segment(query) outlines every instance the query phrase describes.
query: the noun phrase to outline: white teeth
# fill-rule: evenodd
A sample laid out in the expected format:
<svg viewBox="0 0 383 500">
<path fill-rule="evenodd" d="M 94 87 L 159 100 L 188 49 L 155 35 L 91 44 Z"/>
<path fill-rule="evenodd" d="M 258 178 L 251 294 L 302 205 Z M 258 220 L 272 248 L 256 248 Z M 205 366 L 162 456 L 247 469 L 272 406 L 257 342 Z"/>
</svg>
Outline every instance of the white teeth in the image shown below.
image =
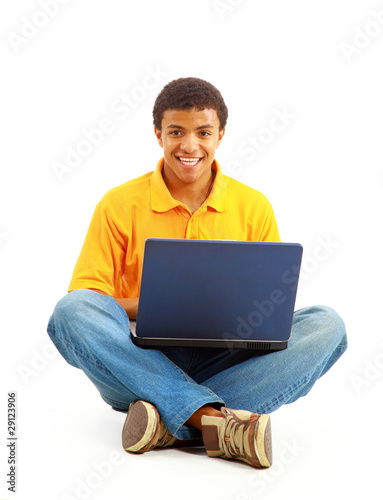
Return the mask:
<svg viewBox="0 0 383 500">
<path fill-rule="evenodd" d="M 189 158 L 179 157 L 179 160 L 184 163 L 191 164 L 189 165 L 194 165 L 198 163 L 200 160 L 200 158 Z"/>
</svg>

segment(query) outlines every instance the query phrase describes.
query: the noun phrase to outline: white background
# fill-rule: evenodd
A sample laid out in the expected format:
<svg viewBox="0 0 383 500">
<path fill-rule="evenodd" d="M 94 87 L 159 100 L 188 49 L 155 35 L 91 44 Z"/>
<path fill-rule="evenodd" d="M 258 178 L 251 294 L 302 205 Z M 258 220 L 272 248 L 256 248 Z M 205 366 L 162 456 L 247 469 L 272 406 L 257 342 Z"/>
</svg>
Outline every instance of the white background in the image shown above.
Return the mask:
<svg viewBox="0 0 383 500">
<path fill-rule="evenodd" d="M 213 0 L 171 1 L 74 0 L 65 2 L 23 0 L 0 3 L 1 43 L 1 128 L 0 235 L 1 313 L 0 470 L 8 471 L 6 393 L 16 390 L 18 403 L 17 494 L 8 491 L 4 471 L 0 480 L 0 498 L 66 500 L 76 498 L 215 498 L 235 500 L 294 498 L 376 497 L 380 490 L 383 347 L 381 315 L 382 289 L 382 228 L 383 2 L 360 0 L 309 2 L 303 0 L 237 1 L 221 0 L 222 11 Z M 273 414 L 275 464 L 269 471 L 257 471 L 241 463 L 208 459 L 203 449 L 154 451 L 141 456 L 126 455 L 119 444 L 124 417 L 106 406 L 83 374 L 70 366 L 53 350 L 45 327 L 56 302 L 64 295 L 96 203 L 108 189 L 153 169 L 162 152 L 153 135 L 151 111 L 155 97 L 168 81 L 183 76 L 206 78 L 221 90 L 230 112 L 225 138 L 216 156 L 224 171 L 264 193 L 273 205 L 283 241 L 300 241 L 304 246 L 304 264 L 297 307 L 321 302 L 338 310 L 346 323 L 350 348 L 333 369 L 321 380 L 307 397 Z M 52 165 L 56 162 L 64 163 L 68 148 L 75 147 L 106 118 L 112 131 L 60 180 Z M 251 161 L 239 148 L 251 137 L 264 136 L 276 109 L 288 113 L 291 119 Z M 114 109 L 124 93 L 133 100 L 124 117 Z M 152 78 L 147 90 L 148 67 L 159 72 L 158 83 Z M 50 14 L 41 14 L 43 4 L 50 4 Z M 374 18 L 373 11 L 381 14 L 381 25 Z"/>
</svg>

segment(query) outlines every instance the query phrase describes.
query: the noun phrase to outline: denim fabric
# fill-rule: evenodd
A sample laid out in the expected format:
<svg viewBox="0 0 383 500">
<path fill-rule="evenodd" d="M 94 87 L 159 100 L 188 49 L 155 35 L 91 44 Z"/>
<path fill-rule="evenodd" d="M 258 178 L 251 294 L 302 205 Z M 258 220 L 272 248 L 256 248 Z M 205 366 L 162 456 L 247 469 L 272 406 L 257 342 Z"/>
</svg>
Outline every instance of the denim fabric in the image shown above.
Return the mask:
<svg viewBox="0 0 383 500">
<path fill-rule="evenodd" d="M 193 348 L 176 348 L 144 349 L 134 345 L 130 337 L 129 320 L 123 308 L 111 297 L 89 290 L 75 290 L 59 301 L 49 321 L 48 333 L 57 348 L 68 363 L 83 370 L 99 391 L 103 399 L 109 404 L 120 409 L 127 409 L 131 402 L 138 399 L 154 403 L 171 434 L 180 439 L 200 438 L 200 431 L 184 424 L 197 409 L 208 403 L 218 408 L 223 405 L 235 409 L 243 409 L 259 413 L 271 413 L 284 404 L 290 403 L 307 394 L 315 383 L 337 360 L 348 347 L 344 323 L 335 311 L 325 306 L 316 306 L 302 309 L 294 313 L 291 337 L 287 350 L 257 356 L 251 351 L 244 350 Z"/>
</svg>

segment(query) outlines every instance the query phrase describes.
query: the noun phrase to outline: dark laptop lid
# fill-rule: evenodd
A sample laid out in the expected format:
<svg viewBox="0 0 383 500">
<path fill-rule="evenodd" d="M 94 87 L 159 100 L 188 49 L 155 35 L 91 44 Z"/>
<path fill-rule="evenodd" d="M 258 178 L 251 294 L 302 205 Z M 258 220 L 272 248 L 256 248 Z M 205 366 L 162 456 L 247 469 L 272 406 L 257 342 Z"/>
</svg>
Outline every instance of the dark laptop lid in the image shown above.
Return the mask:
<svg viewBox="0 0 383 500">
<path fill-rule="evenodd" d="M 239 347 L 250 347 L 249 341 L 266 342 L 265 348 L 273 349 L 269 344 L 273 342 L 275 348 L 284 348 L 290 335 L 302 252 L 300 244 L 232 241 L 219 240 L 154 239 L 146 240 L 136 331 L 136 343 L 143 345 L 183 345 L 232 347 L 237 343 Z"/>
</svg>

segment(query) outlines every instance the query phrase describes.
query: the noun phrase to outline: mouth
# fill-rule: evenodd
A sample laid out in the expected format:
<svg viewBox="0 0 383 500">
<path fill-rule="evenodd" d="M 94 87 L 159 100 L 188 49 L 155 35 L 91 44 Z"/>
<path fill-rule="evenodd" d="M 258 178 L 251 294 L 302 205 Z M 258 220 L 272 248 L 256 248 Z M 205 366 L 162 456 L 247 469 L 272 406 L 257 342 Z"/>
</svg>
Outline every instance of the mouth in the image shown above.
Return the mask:
<svg viewBox="0 0 383 500">
<path fill-rule="evenodd" d="M 177 159 L 183 168 L 194 168 L 199 165 L 203 158 L 199 157 L 186 157 L 176 156 Z"/>
</svg>

